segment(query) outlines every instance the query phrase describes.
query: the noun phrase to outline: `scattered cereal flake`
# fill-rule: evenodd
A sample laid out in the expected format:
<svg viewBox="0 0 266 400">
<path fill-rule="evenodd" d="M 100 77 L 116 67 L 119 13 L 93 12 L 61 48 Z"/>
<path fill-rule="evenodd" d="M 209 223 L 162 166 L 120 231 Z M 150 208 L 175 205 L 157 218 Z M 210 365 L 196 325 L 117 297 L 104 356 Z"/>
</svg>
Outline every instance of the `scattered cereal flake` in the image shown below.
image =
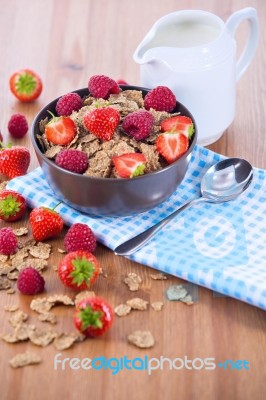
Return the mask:
<svg viewBox="0 0 266 400">
<path fill-rule="evenodd" d="M 58 266 L 57 265 L 53 265 L 52 268 L 54 271 L 58 271 Z"/>
<path fill-rule="evenodd" d="M 4 306 L 4 310 L 7 312 L 13 312 L 17 311 L 19 307 L 17 307 L 19 306 L 14 304 L 12 305 L 6 305 Z"/>
<path fill-rule="evenodd" d="M 139 289 L 139 285 L 142 281 L 140 277 L 140 276 L 135 273 L 128 273 L 126 277 L 124 279 L 124 284 L 125 282 L 128 286 L 130 291 L 137 291 Z"/>
<path fill-rule="evenodd" d="M 0 290 L 6 290 L 10 288 L 11 286 L 10 281 L 5 277 L 1 277 L 0 275 Z"/>
<path fill-rule="evenodd" d="M 14 333 L 15 337 L 16 335 L 17 341 L 24 341 L 29 339 L 30 335 L 34 332 L 36 328 L 35 325 L 28 324 L 24 323 L 20 323 L 19 325 L 15 327 Z"/>
<path fill-rule="evenodd" d="M 62 254 L 65 254 L 66 252 L 66 250 L 64 249 L 58 248 L 57 251 Z"/>
<path fill-rule="evenodd" d="M 36 246 L 34 246 L 30 247 L 29 251 L 30 252 L 28 253 L 34 257 L 45 260 L 49 258 L 51 250 L 51 245 L 46 243 L 38 242 Z"/>
<path fill-rule="evenodd" d="M 99 273 L 99 274 L 105 278 L 109 277 L 108 276 L 108 275 L 100 266 Z"/>
<path fill-rule="evenodd" d="M 45 347 L 49 345 L 58 335 L 57 333 L 50 331 L 43 331 L 39 329 L 36 329 L 36 330 L 30 333 L 29 338 L 31 342 L 32 343 L 38 346 Z"/>
<path fill-rule="evenodd" d="M 29 234 L 28 233 L 28 228 L 24 227 L 20 227 L 22 228 L 13 229 L 14 234 L 18 237 L 25 235 Z"/>
<path fill-rule="evenodd" d="M 138 330 L 133 332 L 128 336 L 128 340 L 129 342 L 137 347 L 142 348 L 150 348 L 154 346 L 155 342 L 154 338 L 150 331 L 142 331 Z"/>
<path fill-rule="evenodd" d="M 93 291 L 82 291 L 80 292 L 76 295 L 76 296 L 74 300 L 75 305 L 77 305 L 81 300 L 91 297 L 95 297 L 95 292 Z"/>
<path fill-rule="evenodd" d="M 188 305 L 193 305 L 194 303 L 191 295 L 189 294 L 186 295 L 186 296 L 180 299 L 180 301 Z"/>
<path fill-rule="evenodd" d="M 55 146 L 54 146 L 50 148 L 45 152 L 45 156 L 48 158 L 55 158 L 56 156 L 63 148 L 62 146 L 57 145 Z"/>
<path fill-rule="evenodd" d="M 185 297 L 188 293 L 186 289 L 181 285 L 172 285 L 167 289 L 166 293 L 168 300 L 179 300 Z"/>
<path fill-rule="evenodd" d="M 18 279 L 19 271 L 14 271 L 12 272 L 8 272 L 7 277 L 9 280 L 16 280 Z"/>
<path fill-rule="evenodd" d="M 120 317 L 122 317 L 128 315 L 130 313 L 131 309 L 130 305 L 126 304 L 121 304 L 117 306 L 114 309 L 115 314 L 119 316 Z"/>
<path fill-rule="evenodd" d="M 9 320 L 10 325 L 15 328 L 19 325 L 23 323 L 23 322 L 27 320 L 28 316 L 27 314 L 20 310 L 16 310 L 12 315 Z"/>
<path fill-rule="evenodd" d="M 15 254 L 10 257 L 11 258 L 11 262 L 13 267 L 16 268 L 23 262 L 26 257 L 28 257 L 28 251 L 27 249 L 23 247 L 24 248 L 19 249 Z"/>
<path fill-rule="evenodd" d="M 28 258 L 27 260 L 17 264 L 16 267 L 19 271 L 20 270 L 26 267 L 30 267 L 29 266 L 35 269 L 40 272 L 48 265 L 48 262 L 46 260 L 39 258 Z"/>
<path fill-rule="evenodd" d="M 133 309 L 143 311 L 143 310 L 147 310 L 148 301 L 135 297 L 137 298 L 130 299 L 125 303 Z"/>
<path fill-rule="evenodd" d="M 26 241 L 26 243 L 25 241 L 23 245 L 26 250 L 29 250 L 32 246 L 36 245 L 37 242 L 33 239 L 30 239 Z"/>
<path fill-rule="evenodd" d="M 72 334 L 73 335 L 67 335 L 69 334 L 62 333 L 61 335 L 57 337 L 54 341 L 54 345 L 57 350 L 64 350 L 70 348 L 76 341 L 77 340 L 77 336 Z"/>
<path fill-rule="evenodd" d="M 9 294 L 14 294 L 15 293 L 15 289 L 11 288 L 7 290 L 6 293 Z"/>
<path fill-rule="evenodd" d="M 47 298 L 36 298 L 38 299 L 33 299 L 31 302 L 30 307 L 32 310 L 37 312 L 38 313 L 45 313 L 49 311 L 53 307 L 53 303 L 47 301 Z"/>
<path fill-rule="evenodd" d="M 16 343 L 20 341 L 16 336 L 14 333 L 7 333 L 9 334 L 1 335 L 1 339 L 8 343 Z"/>
<path fill-rule="evenodd" d="M 153 274 L 150 274 L 150 277 L 154 280 L 166 280 L 167 278 L 167 276 L 162 273 L 157 273 Z"/>
<path fill-rule="evenodd" d="M 66 295 L 56 294 L 51 296 L 50 295 L 47 299 L 47 302 L 52 304 L 52 308 L 56 303 L 60 303 L 63 304 L 67 306 L 70 305 L 70 306 L 74 305 L 74 303 L 72 299 L 68 296 Z"/>
<path fill-rule="evenodd" d="M 37 364 L 41 362 L 42 360 L 40 356 L 35 354 L 31 352 L 24 352 L 26 353 L 22 353 L 18 354 L 12 358 L 9 362 L 11 366 L 11 367 L 16 368 L 23 367 L 28 365 Z"/>
<path fill-rule="evenodd" d="M 158 301 L 156 302 L 151 303 L 151 307 L 156 311 L 161 311 L 163 307 L 163 302 Z"/>
<path fill-rule="evenodd" d="M 48 322 L 52 324 L 56 324 L 57 322 L 57 318 L 55 314 L 51 312 L 47 312 L 40 314 L 38 317 L 38 319 L 42 322 Z"/>
</svg>

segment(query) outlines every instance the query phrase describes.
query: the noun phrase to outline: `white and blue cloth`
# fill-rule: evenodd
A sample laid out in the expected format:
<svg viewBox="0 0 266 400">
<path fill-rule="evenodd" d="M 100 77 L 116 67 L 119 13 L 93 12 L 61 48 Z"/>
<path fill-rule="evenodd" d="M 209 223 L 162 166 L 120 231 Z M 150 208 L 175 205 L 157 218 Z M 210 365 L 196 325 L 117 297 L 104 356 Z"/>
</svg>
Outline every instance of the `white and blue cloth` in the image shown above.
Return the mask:
<svg viewBox="0 0 266 400">
<path fill-rule="evenodd" d="M 246 302 L 266 310 L 266 171 L 255 168 L 253 181 L 245 193 L 236 200 L 220 204 L 202 203 L 193 206 L 176 217 L 145 246 L 129 257 L 132 260 L 213 290 L 220 293 Z M 88 224 L 95 233 L 99 241 L 111 249 L 115 249 L 118 245 L 142 232 L 164 218 L 190 199 L 200 196 L 200 184 L 202 177 L 209 167 L 225 157 L 199 146 L 195 146 L 191 156 L 189 167 L 184 179 L 175 192 L 168 200 L 151 210 L 135 216 L 117 218 L 103 217 L 92 217 L 75 210 L 62 202 L 56 209 L 67 225 L 79 222 Z M 8 188 L 19 192 L 26 198 L 29 206 L 33 208 L 39 206 L 54 207 L 58 202 L 54 193 L 47 183 L 40 167 L 24 176 L 13 179 L 8 184 Z"/>
</svg>

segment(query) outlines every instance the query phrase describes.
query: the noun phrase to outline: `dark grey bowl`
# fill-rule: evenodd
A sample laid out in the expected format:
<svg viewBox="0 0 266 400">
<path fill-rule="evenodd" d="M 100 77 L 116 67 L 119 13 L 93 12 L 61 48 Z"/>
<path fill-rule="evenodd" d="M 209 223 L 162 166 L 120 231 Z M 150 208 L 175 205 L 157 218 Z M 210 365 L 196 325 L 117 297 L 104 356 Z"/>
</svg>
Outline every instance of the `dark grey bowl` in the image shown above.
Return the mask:
<svg viewBox="0 0 266 400">
<path fill-rule="evenodd" d="M 190 154 L 196 143 L 197 137 L 197 131 L 195 121 L 192 115 L 182 104 L 178 103 L 174 111 L 190 117 L 195 125 L 195 132 L 191 145 L 185 154 L 175 162 L 161 170 L 131 179 L 102 178 L 88 177 L 67 171 L 59 167 L 52 161 L 46 158 L 42 152 L 36 137 L 39 132 L 39 122 L 49 115 L 47 109 L 55 114 L 55 107 L 58 97 L 42 109 L 34 119 L 31 130 L 31 138 L 38 160 L 50 186 L 54 192 L 56 198 L 85 213 L 100 216 L 125 216 L 143 212 L 149 210 L 158 205 L 171 196 L 183 179 L 186 172 L 190 158 Z M 149 90 L 141 87 L 120 85 L 122 90 L 141 90 L 144 96 Z M 82 97 L 88 95 L 88 89 L 87 88 L 74 91 Z"/>
</svg>

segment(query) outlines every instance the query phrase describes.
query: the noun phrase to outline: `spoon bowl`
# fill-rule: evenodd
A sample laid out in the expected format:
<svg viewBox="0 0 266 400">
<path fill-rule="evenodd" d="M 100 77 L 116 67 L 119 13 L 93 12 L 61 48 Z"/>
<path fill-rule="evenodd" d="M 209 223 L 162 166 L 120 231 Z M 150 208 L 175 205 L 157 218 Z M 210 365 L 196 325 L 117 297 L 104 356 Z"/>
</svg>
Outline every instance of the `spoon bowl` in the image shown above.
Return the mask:
<svg viewBox="0 0 266 400">
<path fill-rule="evenodd" d="M 142 247 L 159 231 L 177 215 L 194 204 L 200 202 L 207 202 L 218 203 L 225 202 L 236 199 L 239 195 L 245 191 L 251 182 L 253 177 L 253 169 L 250 163 L 244 159 L 236 158 L 229 158 L 219 162 L 208 169 L 201 181 L 201 197 L 189 201 L 160 222 L 133 238 L 118 246 L 114 251 L 116 255 L 130 255 Z"/>
</svg>

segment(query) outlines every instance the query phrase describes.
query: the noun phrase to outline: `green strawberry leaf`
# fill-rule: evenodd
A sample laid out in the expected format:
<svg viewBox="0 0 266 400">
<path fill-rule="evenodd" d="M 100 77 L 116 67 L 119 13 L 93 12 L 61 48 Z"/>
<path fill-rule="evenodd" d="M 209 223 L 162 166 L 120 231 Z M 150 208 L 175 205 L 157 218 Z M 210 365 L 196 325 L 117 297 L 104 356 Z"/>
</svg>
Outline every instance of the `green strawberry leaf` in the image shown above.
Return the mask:
<svg viewBox="0 0 266 400">
<path fill-rule="evenodd" d="M 70 273 L 70 277 L 73 278 L 72 283 L 78 285 L 76 286 L 81 286 L 84 282 L 89 283 L 95 272 L 95 267 L 93 263 L 91 262 L 84 256 L 82 258 L 77 256 L 76 258 L 72 260 L 72 264 L 74 268 L 74 270 Z"/>
<path fill-rule="evenodd" d="M 103 326 L 102 318 L 104 315 L 104 313 L 100 311 L 96 311 L 91 308 L 92 307 L 88 305 L 85 309 L 80 310 L 80 312 L 78 316 L 82 322 L 81 328 L 82 330 L 83 331 L 90 327 L 101 329 Z"/>
</svg>

